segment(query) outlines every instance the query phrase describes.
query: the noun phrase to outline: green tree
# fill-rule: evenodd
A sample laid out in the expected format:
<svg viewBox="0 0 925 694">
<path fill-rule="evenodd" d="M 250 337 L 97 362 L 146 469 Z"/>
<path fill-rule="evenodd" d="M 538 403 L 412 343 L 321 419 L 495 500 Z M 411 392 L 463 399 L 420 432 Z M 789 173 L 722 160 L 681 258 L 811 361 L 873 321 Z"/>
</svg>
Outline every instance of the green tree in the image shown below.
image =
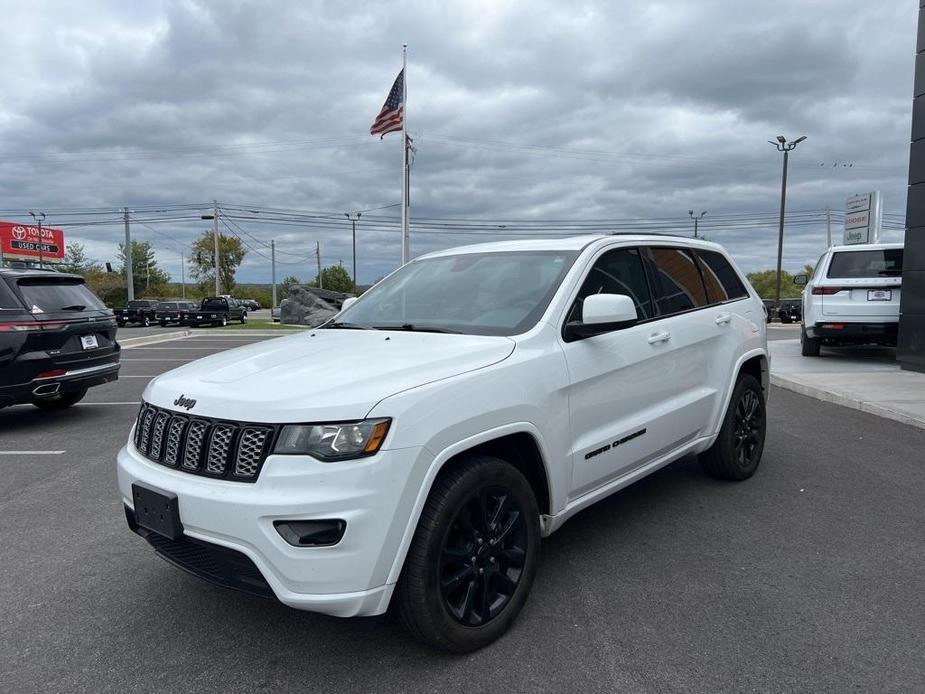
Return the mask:
<svg viewBox="0 0 925 694">
<path fill-rule="evenodd" d="M 170 279 L 169 274 L 158 267 L 154 249 L 148 241 L 136 241 L 132 240 L 132 266 L 134 293 L 135 297 L 163 295 L 166 291 L 166 286 Z M 124 244 L 120 243 L 118 253 L 119 265 L 119 271 L 124 277 L 126 265 L 126 257 Z"/>
<path fill-rule="evenodd" d="M 319 284 L 317 275 L 311 286 L 320 286 L 325 289 L 347 293 L 353 293 L 355 288 L 352 279 L 346 270 L 340 265 L 333 265 L 322 269 L 321 274 L 321 278 L 322 282 Z"/>
<path fill-rule="evenodd" d="M 77 242 L 73 242 L 67 245 L 64 257 L 64 261 L 56 266 L 60 271 L 69 273 L 80 274 L 86 274 L 94 270 L 100 271 L 103 269 L 99 263 L 89 258 L 86 253 L 83 245 Z"/>
<path fill-rule="evenodd" d="M 219 234 L 219 269 L 220 293 L 232 294 L 235 286 L 235 274 L 246 253 L 240 238 Z M 205 231 L 192 246 L 192 275 L 208 293 L 214 290 L 214 240 L 212 231 Z"/>
<path fill-rule="evenodd" d="M 776 293 L 776 269 L 763 270 L 765 271 L 748 273 L 747 278 L 762 299 L 774 300 Z M 782 269 L 781 276 L 781 298 L 793 297 L 800 293 L 801 288 L 793 284 L 793 276 L 788 272 Z M 804 271 L 808 268 L 811 273 L 812 267 L 807 265 Z"/>
<path fill-rule="evenodd" d="M 284 299 L 288 298 L 289 290 L 292 286 L 301 285 L 301 281 L 294 275 L 287 276 L 278 286 L 277 301 L 281 301 Z"/>
</svg>

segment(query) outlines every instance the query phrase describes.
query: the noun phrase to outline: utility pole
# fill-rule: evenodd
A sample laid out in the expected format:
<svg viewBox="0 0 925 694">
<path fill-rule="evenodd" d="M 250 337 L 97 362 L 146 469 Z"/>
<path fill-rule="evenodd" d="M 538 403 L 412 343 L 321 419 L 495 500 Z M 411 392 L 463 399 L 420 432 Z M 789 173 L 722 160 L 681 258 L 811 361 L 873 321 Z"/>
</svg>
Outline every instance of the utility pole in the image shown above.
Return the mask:
<svg viewBox="0 0 925 694">
<path fill-rule="evenodd" d="M 219 260 L 219 242 L 218 219 L 218 208 L 217 201 L 213 200 L 213 230 L 214 252 L 215 293 L 216 296 L 220 296 L 221 290 L 219 270 L 220 265 Z"/>
<path fill-rule="evenodd" d="M 694 215 L 694 210 L 689 210 L 689 214 L 691 218 L 694 222 L 694 239 L 698 239 L 698 226 L 699 220 L 703 218 L 707 211 L 701 211 L 699 215 Z"/>
<path fill-rule="evenodd" d="M 185 258 L 182 250 L 180 254 L 181 276 L 181 298 L 185 301 Z"/>
<path fill-rule="evenodd" d="M 323 288 L 322 269 L 321 263 L 320 248 L 320 242 L 316 240 L 316 253 L 318 273 L 318 280 L 319 288 Z"/>
<path fill-rule="evenodd" d="M 150 273 L 150 261 L 146 260 L 146 293 L 148 289 L 149 290 L 150 285 L 149 281 Z"/>
<path fill-rule="evenodd" d="M 830 248 L 832 246 L 831 225 L 831 210 L 828 205 L 826 208 L 826 228 L 827 244 L 827 248 Z"/>
<path fill-rule="evenodd" d="M 127 291 L 127 297 L 128 301 L 134 301 L 133 270 L 133 251 L 130 230 L 129 211 L 127 207 L 123 207 L 125 239 L 125 246 L 124 251 L 126 271 Z"/>
<path fill-rule="evenodd" d="M 271 309 L 276 307 L 277 303 L 277 288 L 275 262 L 275 239 L 271 239 L 271 270 L 272 292 L 272 300 Z"/>
<path fill-rule="evenodd" d="M 42 228 L 42 220 L 44 220 L 46 216 L 44 212 L 35 213 L 30 211 L 30 214 L 33 218 L 34 222 L 37 222 L 38 232 L 39 269 L 43 269 L 43 251 Z"/>
<path fill-rule="evenodd" d="M 783 153 L 783 161 L 779 226 L 776 280 L 775 307 L 779 309 L 780 305 L 781 278 L 782 266 L 782 252 L 784 232 L 785 207 L 786 203 L 786 190 L 789 152 L 795 148 L 798 144 L 806 139 L 806 136 L 801 136 L 792 142 L 788 142 L 784 136 L 778 135 L 775 141 L 767 141 L 778 149 L 777 150 Z"/>
<path fill-rule="evenodd" d="M 347 218 L 351 221 L 352 227 L 353 257 L 352 265 L 353 273 L 353 278 L 354 292 L 357 292 L 357 271 L 356 248 L 356 224 L 359 220 L 362 214 L 360 211 L 356 212 L 354 217 L 349 213 L 344 213 Z"/>
</svg>

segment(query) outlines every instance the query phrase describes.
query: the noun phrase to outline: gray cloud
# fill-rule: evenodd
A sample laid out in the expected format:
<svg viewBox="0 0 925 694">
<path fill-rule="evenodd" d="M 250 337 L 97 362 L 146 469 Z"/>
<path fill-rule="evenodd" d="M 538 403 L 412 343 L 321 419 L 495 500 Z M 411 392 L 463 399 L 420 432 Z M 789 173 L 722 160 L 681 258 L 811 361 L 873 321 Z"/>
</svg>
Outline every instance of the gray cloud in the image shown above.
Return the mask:
<svg viewBox="0 0 925 694">
<path fill-rule="evenodd" d="M 399 67 L 401 41 L 409 42 L 409 124 L 417 146 L 412 185 L 413 216 L 503 219 L 672 218 L 683 224 L 689 208 L 706 209 L 705 233 L 728 246 L 747 270 L 773 266 L 776 249 L 775 224 L 744 230 L 711 229 L 711 221 L 724 214 L 777 210 L 781 157 L 765 142 L 777 134 L 810 136 L 793 155 L 788 209 L 839 208 L 850 193 L 882 189 L 888 213 L 904 211 L 916 11 L 909 3 L 813 2 L 439 3 L 255 3 L 249 2 L 67 3 L 45 0 L 5 9 L 0 39 L 7 48 L 7 68 L 0 77 L 0 178 L 3 218 L 32 209 L 103 208 L 211 201 L 337 212 L 385 205 L 398 201 L 399 147 L 395 134 L 381 142 L 365 134 Z M 349 261 L 349 225 L 340 230 L 243 224 L 262 243 L 274 237 L 287 260 L 306 255 L 320 239 L 326 262 Z M 134 227 L 138 237 L 152 240 L 166 269 L 178 276 L 179 252 L 209 223 L 191 220 Z M 393 268 L 398 258 L 398 234 L 360 226 L 360 280 L 369 282 Z M 792 269 L 817 258 L 825 239 L 822 221 L 788 229 L 785 260 Z M 68 229 L 98 259 L 111 259 L 123 230 L 117 225 Z M 412 239 L 415 254 L 486 237 L 420 233 Z M 243 281 L 267 281 L 267 261 L 252 251 L 239 274 Z M 313 265 L 281 265 L 277 273 L 310 276 Z"/>
</svg>

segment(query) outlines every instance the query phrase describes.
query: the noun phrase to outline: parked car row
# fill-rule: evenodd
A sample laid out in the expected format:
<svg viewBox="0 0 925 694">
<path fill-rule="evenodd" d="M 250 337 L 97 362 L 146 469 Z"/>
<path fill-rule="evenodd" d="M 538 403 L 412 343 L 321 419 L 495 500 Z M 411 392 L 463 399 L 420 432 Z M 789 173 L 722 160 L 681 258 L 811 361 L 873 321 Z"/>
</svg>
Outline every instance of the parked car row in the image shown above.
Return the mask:
<svg viewBox="0 0 925 694">
<path fill-rule="evenodd" d="M 147 327 L 157 322 L 164 328 L 169 325 L 188 326 L 194 327 L 205 324 L 225 325 L 232 321 L 247 322 L 247 310 L 256 310 L 260 308 L 260 303 L 249 299 L 239 300 L 227 295 L 215 297 L 206 297 L 201 303 L 192 301 L 159 301 L 151 299 L 142 299 L 130 301 L 125 308 L 117 308 L 113 310 L 118 327 L 122 327 L 129 324 L 136 324 Z"/>
</svg>

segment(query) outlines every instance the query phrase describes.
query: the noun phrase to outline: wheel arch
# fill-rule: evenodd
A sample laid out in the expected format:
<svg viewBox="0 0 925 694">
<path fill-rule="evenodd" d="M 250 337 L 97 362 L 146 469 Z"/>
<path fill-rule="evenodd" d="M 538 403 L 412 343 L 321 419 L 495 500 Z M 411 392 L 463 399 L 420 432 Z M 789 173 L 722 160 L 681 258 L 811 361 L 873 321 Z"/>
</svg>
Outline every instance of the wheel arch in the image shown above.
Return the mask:
<svg viewBox="0 0 925 694">
<path fill-rule="evenodd" d="M 736 384 L 741 374 L 746 373 L 756 378 L 761 386 L 766 402 L 769 396 L 770 378 L 770 363 L 767 351 L 757 347 L 740 356 L 731 372 L 731 378 L 727 385 L 726 391 L 721 406 L 718 411 L 712 430 L 713 437 L 705 444 L 705 448 L 709 447 L 719 430 L 727 411 Z"/>
<path fill-rule="evenodd" d="M 389 584 L 397 582 L 425 504 L 438 477 L 449 470 L 466 464 L 466 459 L 474 455 L 490 455 L 506 461 L 522 472 L 534 490 L 541 515 L 550 514 L 555 505 L 555 493 L 549 468 L 549 457 L 541 434 L 535 426 L 526 422 L 522 422 L 499 427 L 466 438 L 447 447 L 434 457 L 422 483 L 387 580 Z"/>
</svg>

